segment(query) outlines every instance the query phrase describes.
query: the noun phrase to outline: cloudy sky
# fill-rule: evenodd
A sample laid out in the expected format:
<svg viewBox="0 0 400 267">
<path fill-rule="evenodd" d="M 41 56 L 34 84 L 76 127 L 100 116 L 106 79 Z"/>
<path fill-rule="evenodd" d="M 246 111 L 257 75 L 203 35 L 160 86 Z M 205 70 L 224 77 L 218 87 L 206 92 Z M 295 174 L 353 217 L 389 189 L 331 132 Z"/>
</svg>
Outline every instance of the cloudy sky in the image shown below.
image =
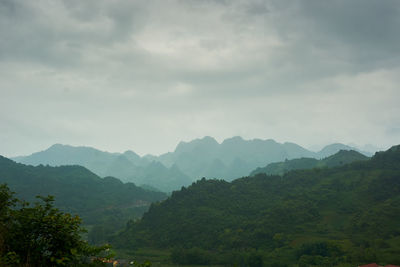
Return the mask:
<svg viewBox="0 0 400 267">
<path fill-rule="evenodd" d="M 27 154 L 44 149 L 55 143 L 92 146 L 106 151 L 123 151 L 130 149 L 142 155 L 148 153 L 158 154 L 173 150 L 177 143 L 208 135 L 220 140 L 238 135 L 248 139 L 256 138 L 295 142 L 306 147 L 319 146 L 334 142 L 368 144 L 384 147 L 400 143 L 400 0 L 334 0 L 330 1 L 310 0 L 148 0 L 144 1 L 112 0 L 0 0 L 0 154 L 8 156 Z"/>
</svg>

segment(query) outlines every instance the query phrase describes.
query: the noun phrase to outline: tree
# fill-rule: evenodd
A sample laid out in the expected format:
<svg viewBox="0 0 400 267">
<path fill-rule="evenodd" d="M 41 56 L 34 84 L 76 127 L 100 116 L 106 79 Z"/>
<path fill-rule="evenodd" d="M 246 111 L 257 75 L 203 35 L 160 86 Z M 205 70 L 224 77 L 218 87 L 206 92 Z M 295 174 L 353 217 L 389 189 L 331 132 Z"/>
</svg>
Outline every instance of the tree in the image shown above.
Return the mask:
<svg viewBox="0 0 400 267">
<path fill-rule="evenodd" d="M 13 193 L 4 185 L 0 185 L 0 266 L 16 266 L 20 265 L 29 266 L 78 266 L 90 263 L 90 257 L 106 251 L 107 247 L 95 247 L 89 246 L 81 237 L 81 233 L 85 231 L 80 227 L 81 220 L 78 216 L 74 216 L 60 211 L 53 206 L 54 197 L 50 196 L 46 197 L 37 197 L 43 202 L 37 202 L 32 207 L 29 203 L 20 201 L 13 197 Z"/>
</svg>

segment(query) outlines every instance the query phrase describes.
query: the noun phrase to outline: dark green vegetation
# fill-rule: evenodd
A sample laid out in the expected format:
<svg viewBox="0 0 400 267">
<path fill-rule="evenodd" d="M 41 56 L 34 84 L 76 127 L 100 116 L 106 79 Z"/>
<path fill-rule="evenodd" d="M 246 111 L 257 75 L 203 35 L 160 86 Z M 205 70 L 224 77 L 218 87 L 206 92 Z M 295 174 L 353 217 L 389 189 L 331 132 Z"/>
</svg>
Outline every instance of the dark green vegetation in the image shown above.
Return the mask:
<svg viewBox="0 0 400 267">
<path fill-rule="evenodd" d="M 15 198 L 6 185 L 0 185 L 0 266 L 8 266 L 12 267 L 17 266 L 98 266 L 91 257 L 108 257 L 107 247 L 93 247 L 87 244 L 81 237 L 80 218 L 66 213 L 61 212 L 53 206 L 53 197 L 41 197 L 42 203 L 38 202 L 32 206 Z"/>
<path fill-rule="evenodd" d="M 334 167 L 346 164 L 357 161 L 367 160 L 368 157 L 356 151 L 352 150 L 341 150 L 335 154 L 320 160 L 313 158 L 301 158 L 297 159 L 287 160 L 283 162 L 271 163 L 266 166 L 262 168 L 258 168 L 250 173 L 250 177 L 251 176 L 261 173 L 264 173 L 268 175 L 282 175 L 287 172 L 292 170 L 307 169 L 317 168 Z"/>
<path fill-rule="evenodd" d="M 95 243 L 101 243 L 111 234 L 124 227 L 128 219 L 138 218 L 147 210 L 151 202 L 158 201 L 166 198 L 165 193 L 149 191 L 136 186 L 131 183 L 124 184 L 118 179 L 111 177 L 107 177 L 103 179 L 81 166 L 69 166 L 53 167 L 40 165 L 36 167 L 16 163 L 6 158 L 0 156 L 0 183 L 7 183 L 11 190 L 17 192 L 17 197 L 26 201 L 33 202 L 37 195 L 51 195 L 55 196 L 55 206 L 65 212 L 79 215 L 83 220 L 84 225 L 89 229 L 89 240 Z"/>
<path fill-rule="evenodd" d="M 176 264 L 218 264 L 248 266 L 355 266 L 362 263 L 378 262 L 382 264 L 400 264 L 400 146 L 396 146 L 387 151 L 378 153 L 370 159 L 332 168 L 292 171 L 280 176 L 269 176 L 264 174 L 238 179 L 230 183 L 222 180 L 200 180 L 189 187 L 173 193 L 171 197 L 161 203 L 153 204 L 141 220 L 128 222 L 127 229 L 114 238 L 112 242 L 117 248 L 141 251 L 151 249 L 169 252 L 171 261 Z"/>
<path fill-rule="evenodd" d="M 174 151 L 158 156 L 147 155 L 142 157 L 131 151 L 127 151 L 123 153 L 110 153 L 101 151 L 88 147 L 75 147 L 57 144 L 44 151 L 27 156 L 13 158 L 18 162 L 31 165 L 48 164 L 52 166 L 69 165 L 82 165 L 101 177 L 112 176 L 127 182 L 132 182 L 138 185 L 147 185 L 165 192 L 170 192 L 189 185 L 194 181 L 202 177 L 219 178 L 230 180 L 247 175 L 256 168 L 274 162 L 303 157 L 308 157 L 320 159 L 334 154 L 342 149 L 349 150 L 353 148 L 342 144 L 333 144 L 325 147 L 319 152 L 313 152 L 293 143 L 278 143 L 273 140 L 263 140 L 259 139 L 245 140 L 240 137 L 234 137 L 225 140 L 220 144 L 210 136 L 188 142 L 180 142 Z"/>
</svg>

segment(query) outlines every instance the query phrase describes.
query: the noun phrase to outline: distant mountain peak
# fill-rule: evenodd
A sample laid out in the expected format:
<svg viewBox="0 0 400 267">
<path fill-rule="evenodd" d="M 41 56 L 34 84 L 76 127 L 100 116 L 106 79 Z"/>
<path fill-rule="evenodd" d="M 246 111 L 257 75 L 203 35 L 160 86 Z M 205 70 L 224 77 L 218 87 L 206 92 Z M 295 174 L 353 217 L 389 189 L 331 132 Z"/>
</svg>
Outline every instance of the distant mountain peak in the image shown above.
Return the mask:
<svg viewBox="0 0 400 267">
<path fill-rule="evenodd" d="M 301 147 L 301 146 L 295 143 L 291 142 L 284 142 L 283 145 L 292 146 Z"/>
<path fill-rule="evenodd" d="M 194 140 L 187 142 L 181 141 L 177 146 L 175 150 L 175 152 L 185 152 L 190 151 L 197 148 L 201 146 L 204 147 L 210 148 L 211 147 L 217 147 L 219 144 L 213 137 L 209 136 L 205 136 L 202 138 L 194 139 Z"/>
<path fill-rule="evenodd" d="M 125 151 L 122 155 L 126 156 L 128 159 L 135 160 L 140 160 L 141 157 L 138 154 L 131 150 L 126 150 L 128 151 Z"/>
<path fill-rule="evenodd" d="M 97 149 L 87 146 L 75 146 L 66 144 L 56 143 L 52 145 L 48 148 L 50 149 L 51 148 L 82 148 L 93 149 L 97 150 Z"/>
<path fill-rule="evenodd" d="M 50 147 L 44 150 L 44 151 L 49 150 L 57 150 L 69 147 L 73 147 L 71 146 L 58 143 L 51 145 Z"/>
<path fill-rule="evenodd" d="M 56 143 L 52 145 L 51 144 L 50 148 L 57 147 L 63 147 L 67 145 L 65 145 L 60 143 Z"/>
<path fill-rule="evenodd" d="M 123 153 L 124 154 L 135 155 L 139 155 L 138 154 L 131 150 L 128 150 Z"/>
<path fill-rule="evenodd" d="M 216 139 L 210 136 L 205 136 L 201 139 L 199 139 L 205 141 L 218 142 L 215 140 Z"/>
<path fill-rule="evenodd" d="M 340 143 L 333 143 L 328 145 L 326 145 L 323 149 L 322 147 L 321 151 L 324 150 L 334 148 L 339 148 L 337 147 L 343 148 L 351 148 L 350 146 Z M 347 149 L 343 149 L 345 150 Z"/>
<path fill-rule="evenodd" d="M 55 144 L 54 144 L 47 149 L 41 152 L 50 151 L 56 151 L 61 150 L 66 151 L 73 151 L 73 150 L 77 151 L 81 150 L 92 151 L 104 152 L 95 148 L 87 146 L 75 146 L 63 144 L 57 143 Z M 41 153 L 40 152 L 36 152 L 39 153 Z"/>
<path fill-rule="evenodd" d="M 233 137 L 225 139 L 223 142 L 238 141 L 244 141 L 244 139 L 240 136 L 233 136 Z"/>
<path fill-rule="evenodd" d="M 250 142 L 248 140 L 244 140 L 241 136 L 233 136 L 235 137 L 228 138 L 224 140 L 221 144 L 221 146 L 235 146 L 239 144 L 242 144 Z"/>
<path fill-rule="evenodd" d="M 341 143 L 333 143 L 322 148 L 317 154 L 318 154 L 319 158 L 325 158 L 331 155 L 335 154 L 341 150 L 353 150 L 357 151 L 357 149 L 343 144 Z"/>
</svg>

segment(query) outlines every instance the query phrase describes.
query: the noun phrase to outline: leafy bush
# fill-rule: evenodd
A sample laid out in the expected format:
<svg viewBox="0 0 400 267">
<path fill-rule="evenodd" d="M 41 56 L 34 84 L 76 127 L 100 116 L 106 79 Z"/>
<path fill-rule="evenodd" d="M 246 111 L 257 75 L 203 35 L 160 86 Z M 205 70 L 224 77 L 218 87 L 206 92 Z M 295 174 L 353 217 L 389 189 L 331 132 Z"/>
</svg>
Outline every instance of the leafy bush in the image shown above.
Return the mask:
<svg viewBox="0 0 400 267">
<path fill-rule="evenodd" d="M 37 202 L 32 206 L 26 202 L 22 202 L 15 198 L 6 185 L 0 185 L 0 235 L 1 239 L 0 248 L 0 266 L 80 266 L 91 263 L 91 257 L 95 257 L 102 254 L 106 258 L 110 256 L 107 251 L 109 247 L 95 247 L 89 246 L 86 242 L 81 239 L 81 234 L 84 230 L 80 227 L 81 219 L 76 216 L 61 212 L 53 206 L 54 198 L 51 196 L 38 198 L 43 202 Z"/>
</svg>

